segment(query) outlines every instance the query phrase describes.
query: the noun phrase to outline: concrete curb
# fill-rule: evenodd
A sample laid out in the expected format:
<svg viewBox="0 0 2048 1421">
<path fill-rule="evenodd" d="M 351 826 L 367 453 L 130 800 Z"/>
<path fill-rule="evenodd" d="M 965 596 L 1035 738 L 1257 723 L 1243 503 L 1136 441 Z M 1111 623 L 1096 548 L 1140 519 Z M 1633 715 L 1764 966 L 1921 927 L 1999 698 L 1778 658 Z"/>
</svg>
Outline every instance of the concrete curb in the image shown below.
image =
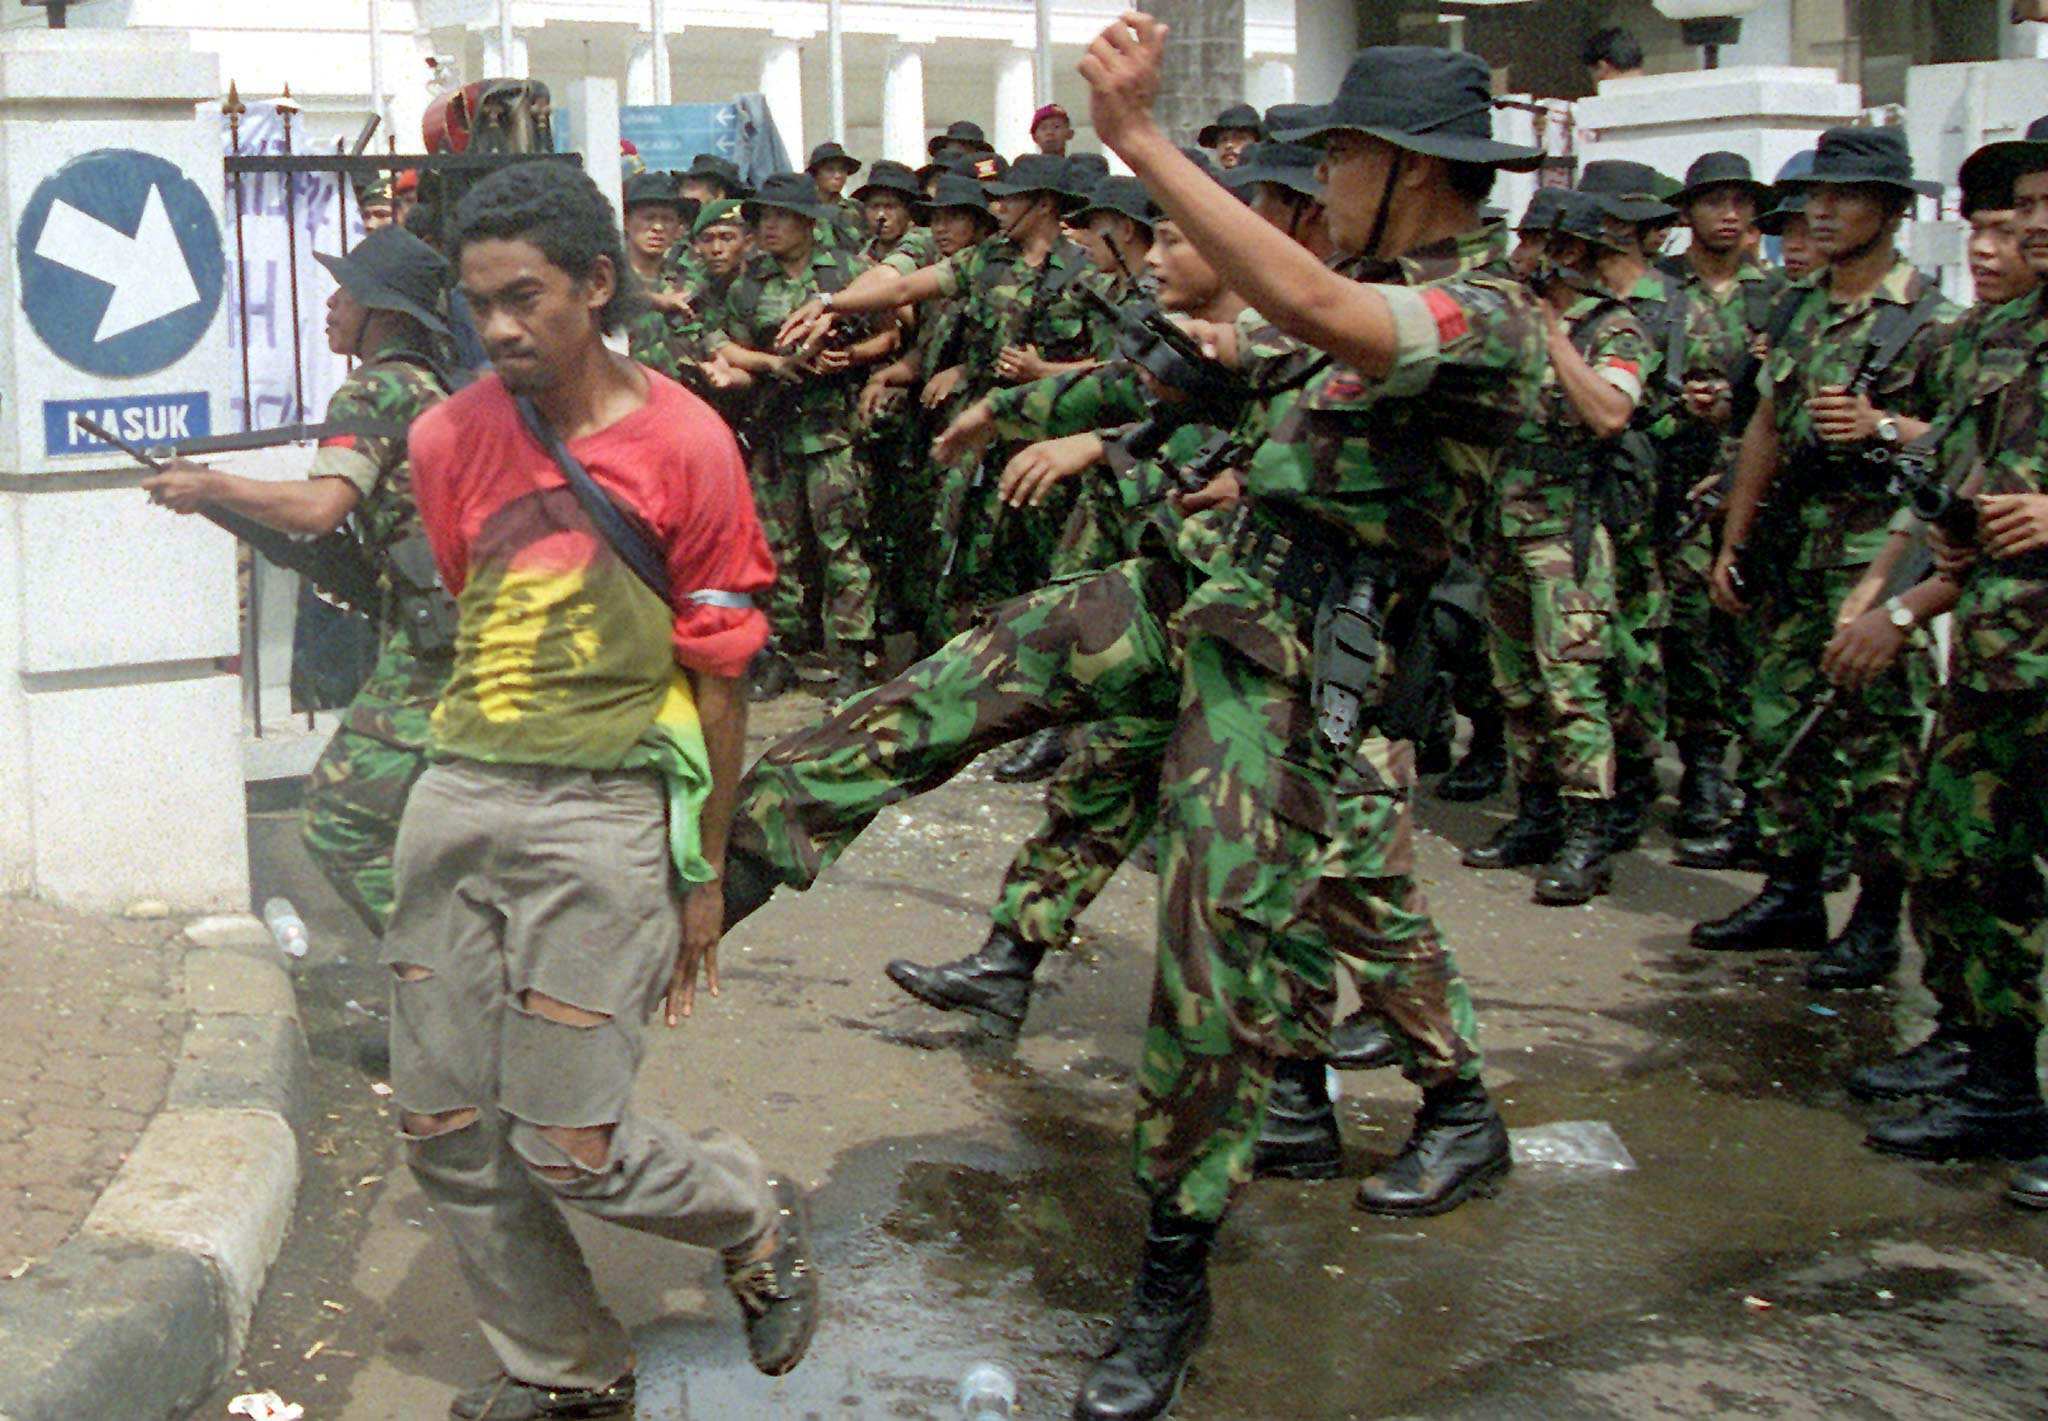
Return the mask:
<svg viewBox="0 0 2048 1421">
<path fill-rule="evenodd" d="M 263 923 L 235 914 L 196 921 L 185 930 L 184 988 L 190 1021 L 165 1103 L 75 1235 L 19 1281 L 0 1287 L 0 1421 L 82 1421 L 99 1416 L 174 1421 L 204 1399 L 238 1359 L 265 1275 L 280 1250 L 294 1207 L 300 1171 L 297 1133 L 307 1098 L 307 1051 L 289 977 Z"/>
</svg>

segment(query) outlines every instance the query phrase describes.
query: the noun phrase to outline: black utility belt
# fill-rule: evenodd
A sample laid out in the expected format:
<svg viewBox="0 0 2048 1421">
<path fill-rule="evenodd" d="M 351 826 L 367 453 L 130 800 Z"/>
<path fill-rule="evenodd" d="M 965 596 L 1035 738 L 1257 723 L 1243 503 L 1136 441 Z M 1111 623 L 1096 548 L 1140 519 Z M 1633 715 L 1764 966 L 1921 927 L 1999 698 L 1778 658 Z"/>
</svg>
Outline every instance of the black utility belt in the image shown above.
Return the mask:
<svg viewBox="0 0 2048 1421">
<path fill-rule="evenodd" d="M 1285 597 L 1312 610 L 1320 604 L 1334 581 L 1351 569 L 1358 559 L 1357 547 L 1309 517 L 1248 501 L 1239 504 L 1228 532 L 1232 563 Z"/>
</svg>

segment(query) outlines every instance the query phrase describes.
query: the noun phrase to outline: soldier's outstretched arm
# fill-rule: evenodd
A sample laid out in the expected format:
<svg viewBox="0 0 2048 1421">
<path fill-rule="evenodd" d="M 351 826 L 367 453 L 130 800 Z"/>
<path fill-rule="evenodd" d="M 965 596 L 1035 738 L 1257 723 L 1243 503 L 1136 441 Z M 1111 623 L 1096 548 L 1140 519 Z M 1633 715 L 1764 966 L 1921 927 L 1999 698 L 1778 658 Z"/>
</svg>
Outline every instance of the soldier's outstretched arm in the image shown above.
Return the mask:
<svg viewBox="0 0 2048 1421">
<path fill-rule="evenodd" d="M 1079 68 L 1091 89 L 1091 113 L 1098 136 L 1130 166 L 1170 219 L 1239 295 L 1282 331 L 1323 350 L 1369 377 L 1387 376 L 1394 367 L 1401 337 L 1394 311 L 1379 289 L 1354 282 L 1322 265 L 1307 249 L 1268 223 L 1184 156 L 1159 125 L 1153 112 L 1167 28 L 1148 15 L 1129 11 L 1094 40 Z"/>
<path fill-rule="evenodd" d="M 903 274 L 888 266 L 875 266 L 859 274 L 841 290 L 831 294 L 829 304 L 815 297 L 792 312 L 778 334 L 777 345 L 805 344 L 823 328 L 828 328 L 836 315 L 868 314 L 931 300 L 950 293 L 942 274 L 951 268 L 944 262 Z"/>
<path fill-rule="evenodd" d="M 339 476 L 316 477 L 302 481 L 257 480 L 225 473 L 181 458 L 167 465 L 164 472 L 141 482 L 152 501 L 182 515 L 196 512 L 202 503 L 237 513 L 282 532 L 302 536 L 319 536 L 333 532 L 359 503 L 362 495 L 354 484 Z"/>
</svg>

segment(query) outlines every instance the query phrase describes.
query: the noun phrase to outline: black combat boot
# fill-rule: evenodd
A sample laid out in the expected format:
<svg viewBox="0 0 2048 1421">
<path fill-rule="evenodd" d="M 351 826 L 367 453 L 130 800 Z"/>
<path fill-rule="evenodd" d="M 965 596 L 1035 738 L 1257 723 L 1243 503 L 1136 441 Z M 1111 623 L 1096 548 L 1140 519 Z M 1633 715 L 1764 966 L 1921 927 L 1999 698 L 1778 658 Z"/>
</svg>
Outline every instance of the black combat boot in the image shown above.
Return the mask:
<svg viewBox="0 0 2048 1421">
<path fill-rule="evenodd" d="M 722 876 L 724 907 L 724 931 L 728 932 L 769 900 L 782 880 L 767 861 L 737 848 L 729 848 Z"/>
<path fill-rule="evenodd" d="M 1339 1071 L 1372 1070 L 1398 1064 L 1399 1054 L 1391 1034 L 1378 1016 L 1367 1008 L 1360 1008 L 1333 1028 L 1330 1034 L 1330 1054 L 1326 1063 Z"/>
<path fill-rule="evenodd" d="M 1827 945 L 1828 926 L 1825 903 L 1819 885 L 1816 865 L 1786 863 L 1772 872 L 1756 896 L 1724 917 L 1695 924 L 1689 935 L 1693 947 L 1714 951 L 1819 950 Z"/>
<path fill-rule="evenodd" d="M 1026 1017 L 1035 971 L 1047 950 L 1043 946 L 1026 942 L 998 927 L 992 928 L 982 949 L 964 958 L 930 967 L 902 959 L 890 961 L 884 970 L 892 981 L 915 998 L 941 1010 L 971 1012 L 992 1037 L 1015 1040 Z"/>
<path fill-rule="evenodd" d="M 1587 903 L 1596 895 L 1606 893 L 1611 885 L 1612 869 L 1607 850 L 1606 803 L 1596 800 L 1574 799 L 1567 802 L 1565 835 L 1560 850 L 1537 879 L 1533 894 L 1534 902 L 1555 906 L 1571 906 Z"/>
<path fill-rule="evenodd" d="M 1262 1129 L 1254 1149 L 1253 1170 L 1255 1177 L 1318 1180 L 1333 1178 L 1341 1171 L 1342 1159 L 1341 1142 L 1334 1107 L 1328 1092 L 1325 1062 L 1284 1059 L 1278 1063 Z"/>
<path fill-rule="evenodd" d="M 1728 817 L 1718 829 L 1698 837 L 1681 840 L 1675 848 L 1672 861 L 1677 866 L 1716 871 L 1763 871 L 1764 867 L 1760 857 L 1754 809 L 1746 805 L 1742 810 Z"/>
<path fill-rule="evenodd" d="M 1109 1348 L 1084 1380 L 1071 1411 L 1075 1421 L 1151 1421 L 1164 1415 L 1175 1403 L 1192 1357 L 1207 1333 L 1212 1312 L 1206 1267 L 1217 1225 L 1181 1219 L 1156 1203 L 1147 1231 L 1144 1251 L 1130 1301 L 1119 1318 Z"/>
<path fill-rule="evenodd" d="M 1605 836 L 1608 855 L 1618 855 L 1631 851 L 1640 844 L 1660 790 L 1653 761 L 1633 754 L 1618 755 L 1614 797 L 1606 805 Z"/>
<path fill-rule="evenodd" d="M 1480 1081 L 1458 1080 L 1425 1090 L 1415 1126 L 1400 1155 L 1384 1169 L 1362 1181 L 1353 1203 L 1362 1211 L 1391 1216 L 1426 1216 L 1449 1212 L 1476 1194 L 1491 1195 L 1512 1166 L 1508 1131 Z"/>
<path fill-rule="evenodd" d="M 1555 786 L 1525 786 L 1519 790 L 1517 814 L 1484 845 L 1465 850 L 1461 860 L 1466 866 L 1481 870 L 1506 869 L 1547 862 L 1559 849 L 1563 840 L 1563 811 L 1560 796 Z"/>
<path fill-rule="evenodd" d="M 1499 791 L 1505 782 L 1507 771 L 1507 751 L 1504 718 L 1496 709 L 1477 712 L 1472 718 L 1472 733 L 1465 754 L 1436 785 L 1434 792 L 1438 799 L 1455 802 L 1471 802 L 1486 799 Z"/>
<path fill-rule="evenodd" d="M 1945 1093 L 1959 1086 L 1966 1076 L 1969 1047 L 1968 1036 L 1956 1023 L 1938 1020 L 1934 1033 L 1927 1039 L 1897 1055 L 1856 1069 L 1844 1081 L 1850 1095 L 1866 1101 L 1905 1099 L 1915 1096 Z"/>
<path fill-rule="evenodd" d="M 1718 832 L 1728 817 L 1732 794 L 1725 768 L 1727 742 L 1714 735 L 1693 735 L 1681 737 L 1677 743 L 1683 770 L 1678 788 L 1678 806 L 1671 824 L 1673 834 L 1682 840 L 1700 839 Z"/>
<path fill-rule="evenodd" d="M 2023 1163 L 2011 1178 L 2005 1197 L 2016 1205 L 2035 1210 L 2048 1209 L 2048 1153 Z"/>
<path fill-rule="evenodd" d="M 1028 783 L 1047 779 L 1059 769 L 1067 754 L 1063 727 L 1047 727 L 1024 737 L 1016 746 L 1014 752 L 997 764 L 993 771 L 993 778 L 1002 783 Z"/>
<path fill-rule="evenodd" d="M 1809 966 L 1805 979 L 1807 987 L 1817 990 L 1858 989 L 1888 980 L 1900 962 L 1900 918 L 1904 894 L 1904 876 L 1895 864 L 1862 875 L 1860 892 L 1846 927 Z"/>
<path fill-rule="evenodd" d="M 1876 1123 L 1866 1136 L 1865 1145 L 1879 1152 L 1926 1160 L 1993 1158 L 2028 1160 L 2048 1150 L 2048 1106 L 2044 1106 L 2036 1068 L 2036 1031 L 2030 1024 L 2007 1024 L 1972 1031 L 1963 1082 L 1949 1093 L 1924 1097 L 1917 1112 Z"/>
<path fill-rule="evenodd" d="M 774 700 L 794 688 L 800 682 L 794 662 L 771 644 L 755 655 L 748 667 L 747 694 L 751 701 L 758 703 Z"/>
</svg>

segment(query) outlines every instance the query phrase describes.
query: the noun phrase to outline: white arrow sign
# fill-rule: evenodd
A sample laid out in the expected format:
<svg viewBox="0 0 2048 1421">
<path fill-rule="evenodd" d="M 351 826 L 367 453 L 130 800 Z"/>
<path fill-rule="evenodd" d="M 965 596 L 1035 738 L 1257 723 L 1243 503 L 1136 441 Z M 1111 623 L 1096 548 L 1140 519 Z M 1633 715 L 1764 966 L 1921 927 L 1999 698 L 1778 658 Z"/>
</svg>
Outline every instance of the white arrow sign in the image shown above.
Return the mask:
<svg viewBox="0 0 2048 1421">
<path fill-rule="evenodd" d="M 201 298 L 165 206 L 160 188 L 152 183 L 137 232 L 132 237 L 60 199 L 54 201 L 37 244 L 36 255 L 82 273 L 114 289 L 95 336 L 96 344 L 149 324 L 198 303 Z"/>
</svg>

